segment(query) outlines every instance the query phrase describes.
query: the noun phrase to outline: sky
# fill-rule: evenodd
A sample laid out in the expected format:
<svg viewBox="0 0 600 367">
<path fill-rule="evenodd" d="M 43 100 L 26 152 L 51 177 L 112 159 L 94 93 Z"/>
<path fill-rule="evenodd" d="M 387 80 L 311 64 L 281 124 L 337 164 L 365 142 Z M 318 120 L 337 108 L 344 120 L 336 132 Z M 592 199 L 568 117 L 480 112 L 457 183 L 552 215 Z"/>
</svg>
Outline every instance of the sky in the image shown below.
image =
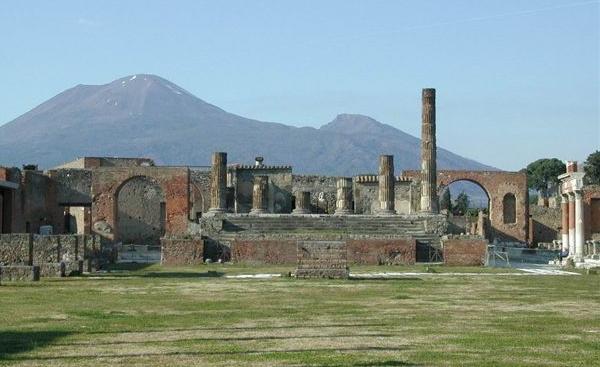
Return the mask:
<svg viewBox="0 0 600 367">
<path fill-rule="evenodd" d="M 319 127 L 342 113 L 361 113 L 420 137 L 420 89 L 430 87 L 437 89 L 437 144 L 460 155 L 506 170 L 519 170 L 535 159 L 553 157 L 565 160 L 583 160 L 592 152 L 600 149 L 600 0 L 466 0 L 260 1 L 60 1 L 9 0 L 0 2 L 0 126 L 59 93 L 78 84 L 105 84 L 129 74 L 148 73 L 162 76 L 208 102 L 241 116 L 293 125 Z"/>
</svg>

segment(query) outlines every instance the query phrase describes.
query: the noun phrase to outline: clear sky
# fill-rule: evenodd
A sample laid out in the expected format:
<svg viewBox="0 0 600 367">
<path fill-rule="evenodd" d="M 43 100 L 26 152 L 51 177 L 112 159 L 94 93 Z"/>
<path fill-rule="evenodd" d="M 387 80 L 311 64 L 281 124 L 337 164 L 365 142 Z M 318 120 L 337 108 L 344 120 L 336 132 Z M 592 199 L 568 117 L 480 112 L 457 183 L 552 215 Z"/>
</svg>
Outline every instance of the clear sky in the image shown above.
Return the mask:
<svg viewBox="0 0 600 367">
<path fill-rule="evenodd" d="M 470 158 L 507 170 L 518 170 L 533 160 L 544 157 L 581 160 L 600 147 L 599 1 L 555 0 L 465 0 L 261 1 L 41 1 L 9 0 L 0 2 L 0 125 L 13 119 L 75 84 L 104 84 L 128 74 L 151 73 L 167 78 L 195 95 L 230 112 L 257 119 L 301 126 L 320 126 L 341 113 L 363 113 L 419 137 L 420 133 L 420 90 L 424 87 L 437 87 L 438 145 Z"/>
</svg>

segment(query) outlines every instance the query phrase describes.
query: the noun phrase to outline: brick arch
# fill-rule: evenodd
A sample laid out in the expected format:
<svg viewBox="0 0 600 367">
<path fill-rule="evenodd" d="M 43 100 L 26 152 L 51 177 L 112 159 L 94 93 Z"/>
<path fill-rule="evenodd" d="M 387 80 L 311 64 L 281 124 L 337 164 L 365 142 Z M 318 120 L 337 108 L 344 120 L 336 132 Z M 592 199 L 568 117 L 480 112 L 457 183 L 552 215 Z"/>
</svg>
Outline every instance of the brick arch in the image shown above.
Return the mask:
<svg viewBox="0 0 600 367">
<path fill-rule="evenodd" d="M 492 237 L 501 240 L 527 242 L 528 238 L 528 216 L 529 218 L 527 179 L 526 174 L 521 172 L 493 171 L 442 170 L 437 170 L 437 179 L 438 191 L 457 181 L 469 181 L 481 186 L 488 196 L 489 200 L 489 217 Z M 515 196 L 515 223 L 504 223 L 503 210 L 503 203 L 505 195 L 510 193 Z M 419 182 L 421 176 L 420 171 L 407 171 L 402 174 Z"/>
<path fill-rule="evenodd" d="M 443 185 L 438 185 L 437 189 L 438 201 L 439 199 L 446 189 L 449 189 L 449 186 L 455 183 L 463 181 L 469 182 L 476 185 L 477 186 L 486 194 L 488 201 L 488 207 L 490 207 L 492 203 L 490 194 L 486 188 L 483 185 L 476 181 L 469 179 L 457 179 L 457 180 L 450 182 L 448 182 Z"/>
</svg>

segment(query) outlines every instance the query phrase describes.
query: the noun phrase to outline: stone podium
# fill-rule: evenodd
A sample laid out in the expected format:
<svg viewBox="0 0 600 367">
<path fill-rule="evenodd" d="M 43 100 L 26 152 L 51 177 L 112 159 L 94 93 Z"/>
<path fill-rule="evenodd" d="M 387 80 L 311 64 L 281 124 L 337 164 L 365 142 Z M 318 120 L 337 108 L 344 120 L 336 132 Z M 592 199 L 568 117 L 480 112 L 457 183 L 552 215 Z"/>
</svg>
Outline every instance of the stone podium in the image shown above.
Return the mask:
<svg viewBox="0 0 600 367">
<path fill-rule="evenodd" d="M 347 250 L 345 241 L 297 241 L 297 268 L 295 274 L 297 278 L 336 278 L 347 279 L 349 276 L 349 269 L 347 265 Z"/>
</svg>

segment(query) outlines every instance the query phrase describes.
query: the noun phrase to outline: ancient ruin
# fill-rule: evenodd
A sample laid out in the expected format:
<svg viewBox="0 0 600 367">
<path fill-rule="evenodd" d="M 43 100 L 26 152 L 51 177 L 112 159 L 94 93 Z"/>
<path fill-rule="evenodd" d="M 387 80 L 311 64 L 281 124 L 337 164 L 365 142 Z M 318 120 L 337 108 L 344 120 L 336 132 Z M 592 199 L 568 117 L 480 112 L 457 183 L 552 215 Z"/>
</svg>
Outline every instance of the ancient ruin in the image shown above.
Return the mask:
<svg viewBox="0 0 600 367">
<path fill-rule="evenodd" d="M 80 261 L 99 264 L 103 261 L 161 261 L 166 264 L 195 264 L 205 260 L 262 263 L 296 262 L 299 244 L 308 241 L 343 241 L 348 264 L 409 264 L 419 261 L 448 261 L 458 264 L 483 264 L 488 242 L 508 242 L 526 244 L 530 241 L 527 178 L 523 172 L 438 170 L 436 166 L 435 89 L 423 89 L 422 94 L 422 159 L 420 171 L 404 171 L 397 177 L 394 173 L 394 156 L 381 154 L 377 174 L 339 177 L 296 175 L 290 166 L 273 166 L 266 164 L 263 157 L 256 157 L 254 164 L 228 164 L 226 152 L 214 152 L 211 167 L 182 167 L 158 166 L 150 159 L 134 158 L 85 157 L 44 172 L 33 166 L 0 169 L 0 263 L 43 267 L 66 261 L 75 264 Z M 572 163 L 562 177 L 562 247 L 579 261 L 598 252 L 593 234 L 600 232 L 600 191 L 582 187 L 582 175 Z M 468 236 L 447 236 L 447 217 L 439 212 L 438 197 L 447 186 L 461 179 L 478 184 L 489 197 L 489 216 L 480 213 Z M 39 253 L 50 254 L 40 260 Z"/>
</svg>

